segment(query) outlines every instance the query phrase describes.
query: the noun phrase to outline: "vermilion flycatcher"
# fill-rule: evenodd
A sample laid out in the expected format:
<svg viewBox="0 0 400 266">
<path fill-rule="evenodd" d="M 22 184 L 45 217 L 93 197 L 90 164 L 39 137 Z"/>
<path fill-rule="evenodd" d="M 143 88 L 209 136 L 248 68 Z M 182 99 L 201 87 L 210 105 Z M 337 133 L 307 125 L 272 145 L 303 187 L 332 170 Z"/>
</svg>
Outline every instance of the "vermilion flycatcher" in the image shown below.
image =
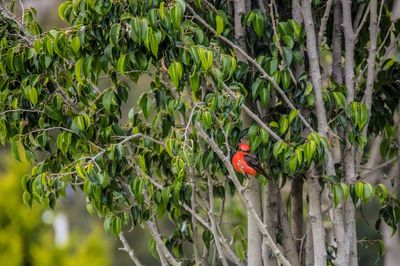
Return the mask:
<svg viewBox="0 0 400 266">
<path fill-rule="evenodd" d="M 240 173 L 245 174 L 252 176 L 254 176 L 258 173 L 263 175 L 267 177 L 266 171 L 262 168 L 260 163 L 258 159 L 254 154 L 250 154 L 250 145 L 246 143 L 241 142 L 238 146 L 238 151 L 233 155 L 232 160 L 232 164 L 235 170 Z"/>
</svg>

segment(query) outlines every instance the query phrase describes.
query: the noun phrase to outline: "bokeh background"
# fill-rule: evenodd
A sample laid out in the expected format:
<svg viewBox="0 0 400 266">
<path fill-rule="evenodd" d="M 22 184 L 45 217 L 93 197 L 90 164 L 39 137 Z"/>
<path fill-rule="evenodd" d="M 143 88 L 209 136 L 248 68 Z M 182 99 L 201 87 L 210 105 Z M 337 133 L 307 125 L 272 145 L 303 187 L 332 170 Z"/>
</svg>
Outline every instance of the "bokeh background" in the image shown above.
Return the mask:
<svg viewBox="0 0 400 266">
<path fill-rule="evenodd" d="M 54 211 L 36 204 L 31 208 L 25 206 L 22 202 L 22 189 L 20 181 L 23 176 L 29 173 L 31 167 L 26 163 L 21 163 L 13 160 L 7 146 L 0 149 L 0 266 L 82 266 L 86 265 L 97 266 L 114 266 L 133 265 L 127 254 L 119 249 L 122 245 L 114 236 L 106 234 L 103 229 L 103 224 L 97 216 L 89 214 L 86 209 L 85 198 L 80 191 L 68 190 L 65 198 L 58 201 Z M 383 226 L 383 237 L 375 228 L 376 216 L 378 211 L 376 203 L 372 202 L 358 212 L 358 235 L 366 236 L 359 242 L 360 265 L 383 265 L 387 266 L 400 265 L 400 235 Z M 37 11 L 37 18 L 44 31 L 56 27 L 66 27 L 58 16 L 57 9 L 62 0 L 27 0 L 22 2 L 25 8 L 34 7 Z M 128 242 L 132 245 L 140 260 L 146 265 L 159 265 L 158 261 L 153 258 L 147 248 L 149 237 L 141 227 L 125 229 Z M 137 96 L 148 88 L 149 80 L 143 77 L 137 85 L 132 85 L 132 95 L 130 101 L 124 107 L 122 121 L 126 118 L 129 109 L 135 104 Z M 378 244 L 380 239 L 385 239 L 386 247 L 386 263 L 384 258 L 379 259 L 379 251 Z M 245 215 L 243 208 L 232 206 L 233 219 L 243 219 Z M 377 175 L 386 176 L 389 181 L 395 175 L 390 172 L 390 168 L 383 168 Z M 17 0 L 16 8 L 17 16 L 21 10 Z M 168 224 L 166 220 L 162 227 L 168 230 Z"/>
</svg>

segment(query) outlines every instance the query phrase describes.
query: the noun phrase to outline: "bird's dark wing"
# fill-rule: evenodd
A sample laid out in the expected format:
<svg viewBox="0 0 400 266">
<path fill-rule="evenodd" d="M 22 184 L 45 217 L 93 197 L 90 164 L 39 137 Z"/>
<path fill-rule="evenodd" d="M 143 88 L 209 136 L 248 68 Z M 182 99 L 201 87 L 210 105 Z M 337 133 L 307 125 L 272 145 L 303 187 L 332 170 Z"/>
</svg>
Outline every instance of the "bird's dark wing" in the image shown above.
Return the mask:
<svg viewBox="0 0 400 266">
<path fill-rule="evenodd" d="M 247 154 L 243 157 L 247 164 L 253 168 L 259 173 L 267 177 L 267 175 L 266 171 L 262 168 L 261 164 L 258 159 L 254 154 Z"/>
</svg>

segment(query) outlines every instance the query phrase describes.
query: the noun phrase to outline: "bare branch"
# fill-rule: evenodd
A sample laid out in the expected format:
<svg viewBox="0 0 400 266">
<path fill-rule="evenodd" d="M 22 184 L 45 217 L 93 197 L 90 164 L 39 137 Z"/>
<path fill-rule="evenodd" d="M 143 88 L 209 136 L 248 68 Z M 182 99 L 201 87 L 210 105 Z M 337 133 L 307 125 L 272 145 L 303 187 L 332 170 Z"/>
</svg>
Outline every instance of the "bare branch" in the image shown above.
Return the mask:
<svg viewBox="0 0 400 266">
<path fill-rule="evenodd" d="M 284 59 L 284 55 L 282 47 L 280 43 L 280 39 L 276 28 L 276 21 L 274 11 L 274 6 L 276 9 L 276 5 L 274 0 L 271 0 L 270 5 L 269 3 L 270 14 L 273 32 L 275 37 L 276 42 L 274 42 L 277 48 L 282 59 L 283 65 L 286 65 L 286 63 Z M 296 85 L 297 85 L 297 81 L 295 76 L 290 68 L 286 66 L 287 71 L 288 70 L 293 83 Z"/>
<path fill-rule="evenodd" d="M 364 176 L 368 176 L 394 163 L 395 161 L 396 163 L 397 158 L 395 157 L 377 166 L 372 169 L 371 169 L 368 171 L 362 172 L 361 175 Z"/>
<path fill-rule="evenodd" d="M 318 48 L 321 49 L 322 41 L 325 34 L 327 24 L 329 16 L 333 2 L 333 0 L 329 0 L 326 2 L 326 6 L 323 17 L 322 16 L 321 22 L 320 29 L 318 33 Z"/>
<path fill-rule="evenodd" d="M 1 116 L 7 114 L 7 113 L 20 112 L 38 113 L 43 113 L 45 112 L 41 110 L 37 110 L 23 109 L 14 109 L 10 110 L 7 110 L 3 112 L 0 113 Z"/>
<path fill-rule="evenodd" d="M 139 260 L 136 255 L 134 251 L 129 244 L 125 237 L 124 233 L 122 231 L 119 235 L 119 238 L 123 245 L 123 248 L 119 249 L 127 252 L 131 259 L 135 264 L 137 266 L 143 266 L 143 265 Z"/>
<path fill-rule="evenodd" d="M 172 255 L 165 245 L 157 228 L 155 222 L 150 221 L 146 221 L 145 224 L 146 227 L 149 231 L 156 243 L 156 245 L 159 250 L 161 254 L 166 258 L 171 265 L 176 266 L 180 266 L 181 264 L 180 262 L 176 261 L 176 260 Z"/>
<path fill-rule="evenodd" d="M 371 2 L 368 6 L 366 11 L 365 12 L 362 20 L 358 26 L 355 32 L 354 37 L 355 43 L 365 23 L 371 8 Z"/>
</svg>

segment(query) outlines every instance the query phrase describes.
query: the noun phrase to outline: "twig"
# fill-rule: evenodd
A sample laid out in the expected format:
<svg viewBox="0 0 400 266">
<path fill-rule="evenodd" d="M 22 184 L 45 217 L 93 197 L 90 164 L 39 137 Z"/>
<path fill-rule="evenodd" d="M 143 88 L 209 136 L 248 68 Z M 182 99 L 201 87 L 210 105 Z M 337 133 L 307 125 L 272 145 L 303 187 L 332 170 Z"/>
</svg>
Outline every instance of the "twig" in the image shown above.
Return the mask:
<svg viewBox="0 0 400 266">
<path fill-rule="evenodd" d="M 318 48 L 321 49 L 322 41 L 323 37 L 324 37 L 328 20 L 331 9 L 333 2 L 333 0 L 329 0 L 326 2 L 326 6 L 323 17 L 322 16 L 321 22 L 320 29 L 318 33 L 318 40 L 317 45 L 318 43 Z"/>
<path fill-rule="evenodd" d="M 365 12 L 362 20 L 358 26 L 354 34 L 354 37 L 355 43 L 357 39 L 360 32 L 362 28 L 365 23 L 371 8 L 371 4 L 369 4 Z"/>
<path fill-rule="evenodd" d="M 161 254 L 160 253 L 160 257 L 162 254 L 172 266 L 180 266 L 181 264 L 180 262 L 176 261 L 176 260 L 172 255 L 165 245 L 158 230 L 154 221 L 146 221 L 145 224 L 156 243 L 156 245 Z"/>
<path fill-rule="evenodd" d="M 389 165 L 393 164 L 397 159 L 396 157 L 391 159 L 390 160 L 383 163 L 375 167 L 375 168 L 365 172 L 361 173 L 362 176 L 367 176 L 376 172 L 383 168 L 384 168 Z"/>
<path fill-rule="evenodd" d="M 7 110 L 3 112 L 0 113 L 0 115 L 4 115 L 8 113 L 17 112 L 23 112 L 38 113 L 45 113 L 45 112 L 41 110 L 37 110 L 21 109 L 14 109 L 12 110 Z"/>
<path fill-rule="evenodd" d="M 124 233 L 122 231 L 119 235 L 119 238 L 123 245 L 123 246 L 124 247 L 119 249 L 127 252 L 131 259 L 136 265 L 137 266 L 143 266 L 143 265 L 139 260 L 136 255 L 134 251 L 129 244 L 125 237 Z"/>
<path fill-rule="evenodd" d="M 275 2 L 276 1 L 272 0 L 269 5 L 272 27 L 276 41 L 276 46 L 283 60 L 282 61 L 285 66 L 286 64 L 286 63 L 282 47 L 280 43 L 280 39 L 276 29 L 276 25 L 274 11 Z M 297 81 L 294 75 L 289 66 L 286 66 L 291 78 L 293 83 L 296 85 L 297 85 Z"/>
</svg>

